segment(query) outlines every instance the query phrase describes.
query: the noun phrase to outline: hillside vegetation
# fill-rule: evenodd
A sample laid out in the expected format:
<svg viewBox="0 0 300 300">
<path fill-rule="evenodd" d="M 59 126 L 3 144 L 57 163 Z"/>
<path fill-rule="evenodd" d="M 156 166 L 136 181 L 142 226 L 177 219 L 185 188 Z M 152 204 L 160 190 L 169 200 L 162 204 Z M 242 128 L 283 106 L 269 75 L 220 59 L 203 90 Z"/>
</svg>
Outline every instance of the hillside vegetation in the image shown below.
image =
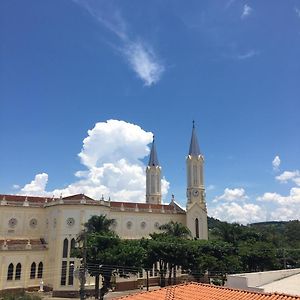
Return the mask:
<svg viewBox="0 0 300 300">
<path fill-rule="evenodd" d="M 291 268 L 295 268 L 300 267 L 300 221 L 296 220 L 285 222 L 282 221 L 276 222 L 277 221 L 256 223 L 246 226 L 235 223 L 229 223 L 208 217 L 209 239 L 226 242 L 230 244 L 237 249 L 240 257 L 243 271 L 261 271 L 270 269 Z"/>
</svg>

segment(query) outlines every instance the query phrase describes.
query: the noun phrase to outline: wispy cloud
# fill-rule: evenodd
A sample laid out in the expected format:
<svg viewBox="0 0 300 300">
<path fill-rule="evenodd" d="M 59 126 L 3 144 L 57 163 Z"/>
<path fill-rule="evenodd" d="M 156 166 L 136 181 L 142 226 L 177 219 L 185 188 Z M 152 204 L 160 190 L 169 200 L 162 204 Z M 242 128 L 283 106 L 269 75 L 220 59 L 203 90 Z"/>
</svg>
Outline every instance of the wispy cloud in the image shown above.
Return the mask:
<svg viewBox="0 0 300 300">
<path fill-rule="evenodd" d="M 154 52 L 148 47 L 147 47 L 140 42 L 133 42 L 128 45 L 124 53 L 126 56 L 130 64 L 133 69 L 144 81 L 145 85 L 149 86 L 159 81 L 160 77 L 164 70 L 164 67 L 158 61 Z"/>
<path fill-rule="evenodd" d="M 226 9 L 233 5 L 236 0 L 228 0 L 226 4 L 225 3 L 225 7 Z"/>
<path fill-rule="evenodd" d="M 247 4 L 246 3 L 243 7 L 243 11 L 241 17 L 243 19 L 249 16 L 253 11 L 253 9 Z"/>
<path fill-rule="evenodd" d="M 280 157 L 277 155 L 276 155 L 272 162 L 273 169 L 274 171 L 278 171 L 279 169 L 279 167 L 281 163 Z"/>
<path fill-rule="evenodd" d="M 242 54 L 237 55 L 237 59 L 242 60 L 248 59 L 253 57 L 259 55 L 259 51 L 255 50 L 251 50 L 249 51 L 248 51 Z"/>
<path fill-rule="evenodd" d="M 118 45 L 115 47 L 120 50 L 123 55 L 132 69 L 143 82 L 146 86 L 150 86 L 156 83 L 160 80 L 165 68 L 161 61 L 151 46 L 140 38 L 136 37 L 133 33 L 129 31 L 127 23 L 122 16 L 121 12 L 115 8 L 108 11 L 98 6 L 93 1 L 93 6 L 90 1 L 76 0 L 72 0 L 77 4 L 86 9 L 93 18 L 118 38 Z"/>
<path fill-rule="evenodd" d="M 300 19 L 300 9 L 297 7 L 294 8 L 294 9 L 296 13 L 296 14 Z"/>
</svg>

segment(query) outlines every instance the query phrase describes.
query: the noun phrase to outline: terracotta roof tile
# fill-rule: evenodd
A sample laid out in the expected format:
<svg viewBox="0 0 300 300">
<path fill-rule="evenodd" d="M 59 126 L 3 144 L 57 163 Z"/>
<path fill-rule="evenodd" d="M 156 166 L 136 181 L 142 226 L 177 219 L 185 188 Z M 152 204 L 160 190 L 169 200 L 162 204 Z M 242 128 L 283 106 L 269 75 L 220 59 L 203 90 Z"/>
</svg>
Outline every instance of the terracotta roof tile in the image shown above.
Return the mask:
<svg viewBox="0 0 300 300">
<path fill-rule="evenodd" d="M 151 207 L 151 210 L 161 211 L 163 209 L 167 212 L 173 212 L 175 208 L 175 210 L 180 213 L 185 212 L 184 210 L 177 205 L 169 204 L 155 204 L 141 203 L 123 202 L 115 201 L 111 201 L 110 204 L 111 207 L 116 208 L 120 208 L 123 204 L 124 209 L 134 209 L 137 207 L 141 210 L 149 210 Z"/>
<path fill-rule="evenodd" d="M 169 204 L 157 204 L 139 203 L 127 202 L 111 201 L 107 201 L 107 200 L 103 202 L 89 197 L 83 194 L 77 194 L 68 196 L 62 198 L 64 204 L 80 204 L 84 198 L 86 204 L 99 205 L 106 205 L 118 210 L 123 206 L 125 210 L 135 210 L 137 206 L 139 210 L 145 211 L 149 211 L 150 209 L 154 212 L 160 212 L 164 210 L 167 213 L 186 213 L 183 209 L 174 202 L 172 202 Z M 57 202 L 60 198 L 42 197 L 33 196 L 17 195 L 8 195 L 0 194 L 0 201 L 5 199 L 8 205 L 18 206 L 22 206 L 26 198 L 30 206 L 34 206 L 43 207 L 45 203 L 50 203 L 54 201 Z"/>
<path fill-rule="evenodd" d="M 300 300 L 300 297 L 281 294 L 275 293 L 264 293 L 247 291 L 212 285 L 207 284 L 193 283 L 184 284 L 167 287 L 152 291 L 140 293 L 119 298 L 117 299 L 136 300 L 172 300 L 238 300 Z"/>
<path fill-rule="evenodd" d="M 4 197 L 6 201 L 19 202 L 24 202 L 27 196 L 27 201 L 33 203 L 45 203 L 45 199 L 47 198 L 49 202 L 49 199 L 51 198 L 43 197 L 30 196 L 14 195 L 8 195 L 0 194 L 0 201 L 4 199 Z"/>
<path fill-rule="evenodd" d="M 76 195 L 72 195 L 65 197 L 61 198 L 64 200 L 62 201 L 69 200 L 82 200 L 84 198 L 85 200 L 94 201 L 100 202 L 98 201 L 93 199 L 83 194 L 74 194 Z"/>
</svg>

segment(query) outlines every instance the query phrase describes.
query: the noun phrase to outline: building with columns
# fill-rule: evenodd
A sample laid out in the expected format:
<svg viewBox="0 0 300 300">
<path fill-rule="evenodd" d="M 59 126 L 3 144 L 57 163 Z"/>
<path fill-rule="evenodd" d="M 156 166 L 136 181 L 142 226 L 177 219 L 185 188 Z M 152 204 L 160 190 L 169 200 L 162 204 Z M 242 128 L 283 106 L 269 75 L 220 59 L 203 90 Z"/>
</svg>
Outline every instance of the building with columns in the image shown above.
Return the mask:
<svg viewBox="0 0 300 300">
<path fill-rule="evenodd" d="M 54 295 L 69 295 L 79 290 L 79 282 L 73 275 L 77 265 L 75 257 L 71 257 L 71 250 L 75 245 L 75 240 L 79 232 L 83 229 L 83 225 L 92 215 L 105 215 L 109 218 L 117 220 L 113 229 L 121 238 L 136 239 L 149 236 L 149 234 L 158 231 L 159 226 L 170 221 L 179 222 L 187 226 L 195 239 L 208 239 L 207 216 L 203 170 L 204 158 L 200 151 L 194 123 L 189 151 L 186 160 L 187 175 L 186 202 L 186 209 L 181 208 L 176 202 L 173 196 L 169 204 L 162 204 L 161 183 L 161 174 L 162 168 L 159 163 L 154 137 L 152 143 L 149 161 L 146 171 L 146 201 L 142 203 L 122 202 L 123 198 L 116 201 L 105 200 L 102 196 L 99 200 L 93 199 L 83 194 L 72 195 L 67 197 L 53 198 L 13 195 L 0 195 L 0 291 L 11 289 L 28 289 L 37 288 L 42 283 L 45 288 L 53 289 Z M 120 279 L 120 286 L 129 288 L 135 287 L 136 278 Z M 93 278 L 89 278 L 87 282 L 88 287 L 93 285 Z M 155 268 L 149 275 L 155 278 Z M 139 274 L 139 278 L 143 278 L 144 274 Z"/>
</svg>

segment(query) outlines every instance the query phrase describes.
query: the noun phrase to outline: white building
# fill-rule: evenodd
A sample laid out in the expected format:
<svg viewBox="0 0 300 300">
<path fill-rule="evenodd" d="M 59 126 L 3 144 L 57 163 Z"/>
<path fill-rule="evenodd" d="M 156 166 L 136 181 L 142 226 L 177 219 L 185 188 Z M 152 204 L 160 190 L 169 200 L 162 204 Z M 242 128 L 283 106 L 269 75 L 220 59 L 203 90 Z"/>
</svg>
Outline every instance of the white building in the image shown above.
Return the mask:
<svg viewBox="0 0 300 300">
<path fill-rule="evenodd" d="M 116 220 L 115 231 L 121 238 L 136 239 L 143 237 L 148 237 L 150 233 L 157 231 L 159 226 L 172 220 L 186 225 L 190 230 L 194 238 L 208 239 L 207 218 L 203 170 L 204 158 L 200 152 L 194 125 L 193 126 L 191 141 L 188 155 L 186 159 L 187 175 L 187 198 L 186 211 L 177 205 L 173 196 L 170 204 L 161 204 L 161 167 L 158 161 L 154 140 L 153 141 L 148 165 L 146 169 L 146 203 L 137 203 L 92 199 L 85 195 L 81 194 L 58 198 L 52 198 L 12 195 L 0 195 L 0 290 L 24 288 L 28 289 L 38 287 L 42 279 L 44 286 L 53 289 L 55 295 L 63 295 L 79 289 L 78 280 L 74 278 L 74 266 L 75 258 L 70 257 L 70 249 L 75 246 L 75 240 L 78 234 L 83 228 L 83 224 L 93 215 L 105 215 L 109 218 Z"/>
<path fill-rule="evenodd" d="M 289 269 L 269 271 L 248 273 L 236 274 L 232 274 L 227 276 L 226 287 L 241 289 L 249 291 L 263 292 L 270 293 L 282 293 L 295 296 L 300 296 L 300 269 L 299 268 L 295 269 Z"/>
</svg>

